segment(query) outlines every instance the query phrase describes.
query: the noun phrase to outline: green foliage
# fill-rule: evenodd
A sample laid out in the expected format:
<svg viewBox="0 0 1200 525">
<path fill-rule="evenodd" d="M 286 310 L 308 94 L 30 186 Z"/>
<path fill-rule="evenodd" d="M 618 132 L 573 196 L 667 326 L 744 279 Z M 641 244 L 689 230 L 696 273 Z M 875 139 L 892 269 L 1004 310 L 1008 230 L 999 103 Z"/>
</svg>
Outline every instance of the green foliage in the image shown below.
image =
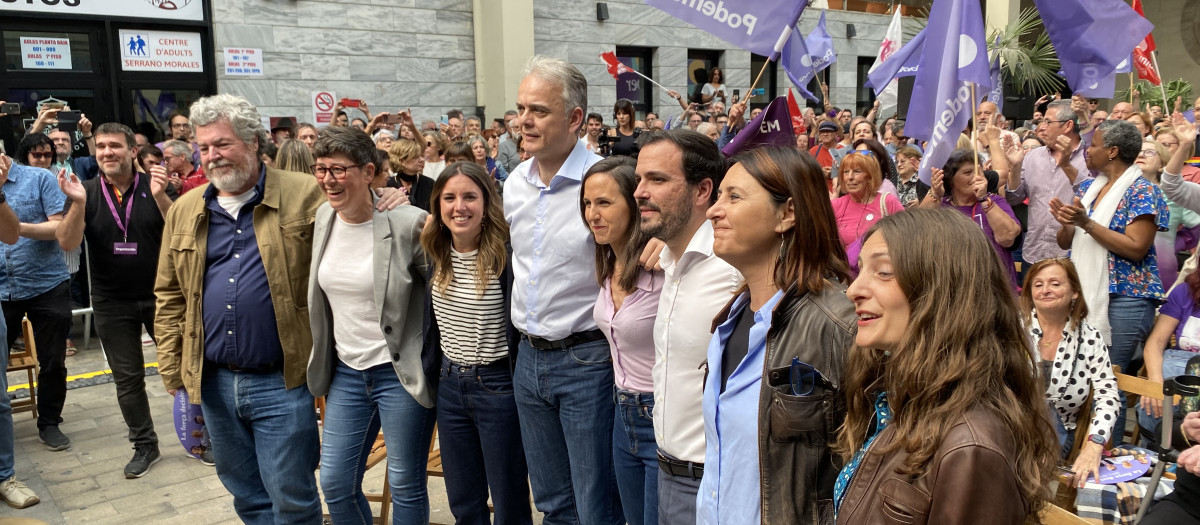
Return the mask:
<svg viewBox="0 0 1200 525">
<path fill-rule="evenodd" d="M 1057 92 L 1065 85 L 1065 81 L 1057 75 L 1060 64 L 1048 35 L 1035 8 L 1031 7 L 1022 11 L 1019 16 L 1004 27 L 992 33 L 987 39 L 991 57 L 999 56 L 1001 61 L 1001 73 L 1004 78 L 1010 80 L 1018 94 L 1041 94 Z M 1029 36 L 1036 31 L 1036 36 Z"/>
<path fill-rule="evenodd" d="M 1182 98 L 1180 109 L 1182 112 L 1190 107 L 1193 100 L 1192 85 L 1183 79 L 1177 79 L 1166 82 L 1165 87 L 1169 105 L 1163 105 L 1162 90 L 1158 87 L 1145 80 L 1139 80 L 1133 84 L 1137 91 L 1142 107 L 1136 108 L 1140 111 L 1143 110 L 1145 105 L 1157 105 L 1163 108 L 1164 112 L 1169 114 L 1174 108 L 1175 101 L 1178 96 Z M 1114 98 L 1120 101 L 1130 101 L 1130 90 L 1122 90 L 1115 93 Z"/>
</svg>

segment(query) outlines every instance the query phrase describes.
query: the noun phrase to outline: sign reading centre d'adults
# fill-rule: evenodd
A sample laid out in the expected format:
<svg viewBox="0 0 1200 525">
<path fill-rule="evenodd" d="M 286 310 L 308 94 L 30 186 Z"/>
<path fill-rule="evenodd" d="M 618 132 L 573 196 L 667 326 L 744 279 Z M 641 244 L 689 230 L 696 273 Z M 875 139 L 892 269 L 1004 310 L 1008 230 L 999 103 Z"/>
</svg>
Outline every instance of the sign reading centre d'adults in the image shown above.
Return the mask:
<svg viewBox="0 0 1200 525">
<path fill-rule="evenodd" d="M 182 32 L 143 31 L 132 29 L 120 29 L 119 36 L 121 46 L 122 70 L 129 71 L 203 72 L 201 33 Z"/>
<path fill-rule="evenodd" d="M 69 15 L 87 15 L 110 16 L 188 21 L 204 21 L 204 0 L 0 0 L 0 12 L 11 11 L 44 14 Z"/>
</svg>

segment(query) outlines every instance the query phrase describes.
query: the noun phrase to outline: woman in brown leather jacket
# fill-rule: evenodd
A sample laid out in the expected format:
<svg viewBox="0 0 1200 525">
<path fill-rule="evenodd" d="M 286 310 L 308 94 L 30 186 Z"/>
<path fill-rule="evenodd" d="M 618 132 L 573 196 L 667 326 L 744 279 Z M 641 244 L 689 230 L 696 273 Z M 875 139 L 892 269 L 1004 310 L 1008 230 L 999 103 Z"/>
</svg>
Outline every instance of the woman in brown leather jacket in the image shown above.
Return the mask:
<svg viewBox="0 0 1200 525">
<path fill-rule="evenodd" d="M 842 391 L 847 394 L 847 415 L 837 445 L 847 463 L 836 481 L 834 497 L 838 524 L 964 524 L 968 523 L 1019 524 L 1043 506 L 1058 452 L 1033 357 L 1008 275 L 978 226 L 953 209 L 919 209 L 887 217 L 868 231 L 859 257 L 861 273 L 847 290 L 859 317 L 855 345 L 848 358 Z"/>
</svg>

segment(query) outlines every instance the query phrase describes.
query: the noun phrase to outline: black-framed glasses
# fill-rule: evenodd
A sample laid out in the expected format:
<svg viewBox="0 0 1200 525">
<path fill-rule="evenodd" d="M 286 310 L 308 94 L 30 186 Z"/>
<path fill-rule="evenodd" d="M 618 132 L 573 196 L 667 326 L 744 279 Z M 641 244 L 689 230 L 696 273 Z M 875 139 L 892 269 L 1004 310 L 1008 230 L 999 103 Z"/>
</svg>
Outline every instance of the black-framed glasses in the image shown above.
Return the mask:
<svg viewBox="0 0 1200 525">
<path fill-rule="evenodd" d="M 818 385 L 828 390 L 832 391 L 836 390 L 833 384 L 827 379 L 817 370 L 809 364 L 802 362 L 797 357 L 793 357 L 789 372 L 789 377 L 793 395 L 800 396 L 806 396 L 811 394 Z"/>
<path fill-rule="evenodd" d="M 319 179 L 323 179 L 328 175 L 332 174 L 335 180 L 341 181 L 345 179 L 347 171 L 350 169 L 359 167 L 362 165 L 354 165 L 346 166 L 338 165 L 326 166 L 315 164 L 311 168 L 315 176 Z"/>
</svg>

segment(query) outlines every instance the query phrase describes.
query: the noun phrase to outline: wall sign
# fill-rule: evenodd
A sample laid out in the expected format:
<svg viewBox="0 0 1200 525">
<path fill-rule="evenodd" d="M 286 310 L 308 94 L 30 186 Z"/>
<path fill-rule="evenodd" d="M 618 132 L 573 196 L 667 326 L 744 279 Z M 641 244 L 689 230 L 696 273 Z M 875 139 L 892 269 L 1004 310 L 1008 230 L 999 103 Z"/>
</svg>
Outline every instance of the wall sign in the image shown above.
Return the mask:
<svg viewBox="0 0 1200 525">
<path fill-rule="evenodd" d="M 224 63 L 225 75 L 230 76 L 264 76 L 262 58 L 262 50 L 249 48 L 224 48 Z"/>
<path fill-rule="evenodd" d="M 62 15 L 91 15 L 157 19 L 164 20 L 191 21 L 204 21 L 204 0 L 0 0 L 0 12 L 9 11 Z"/>
<path fill-rule="evenodd" d="M 118 32 L 122 50 L 122 70 L 130 71 L 203 72 L 202 39 L 200 33 L 146 31 L 123 29 Z"/>
<path fill-rule="evenodd" d="M 68 70 L 72 69 L 72 61 L 69 38 L 20 37 L 20 43 L 23 69 L 63 69 Z"/>
<path fill-rule="evenodd" d="M 316 91 L 312 93 L 312 100 L 313 122 L 318 125 L 329 125 L 332 121 L 333 115 L 332 111 L 335 106 L 337 99 L 333 91 Z"/>
</svg>

